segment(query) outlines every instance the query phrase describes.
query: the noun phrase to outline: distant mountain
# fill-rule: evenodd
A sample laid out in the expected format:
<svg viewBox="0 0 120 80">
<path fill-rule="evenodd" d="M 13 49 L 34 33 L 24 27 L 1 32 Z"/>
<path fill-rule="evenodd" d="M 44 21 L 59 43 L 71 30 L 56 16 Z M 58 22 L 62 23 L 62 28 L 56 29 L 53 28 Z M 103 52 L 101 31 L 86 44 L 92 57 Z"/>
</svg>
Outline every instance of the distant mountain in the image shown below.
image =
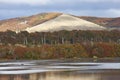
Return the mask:
<svg viewBox="0 0 120 80">
<path fill-rule="evenodd" d="M 120 28 L 120 17 L 116 18 L 106 18 L 94 17 L 84 16 L 80 16 L 79 18 L 92 22 L 100 25 L 108 28 L 112 28 L 115 29 L 116 27 L 116 29 Z"/>
<path fill-rule="evenodd" d="M 89 17 L 83 16 L 85 17 L 80 17 L 68 14 L 60 13 L 42 13 L 40 14 L 39 14 L 27 17 L 22 17 L 16 18 L 5 20 L 1 20 L 0 23 L 0 31 L 3 32 L 9 30 L 11 30 L 17 32 L 23 31 L 27 31 L 31 33 L 32 32 L 50 32 L 64 30 L 69 30 L 67 31 L 76 30 L 105 30 L 112 29 L 116 28 L 114 29 L 119 29 L 120 27 L 120 18 L 101 18 L 93 17 Z"/>
</svg>

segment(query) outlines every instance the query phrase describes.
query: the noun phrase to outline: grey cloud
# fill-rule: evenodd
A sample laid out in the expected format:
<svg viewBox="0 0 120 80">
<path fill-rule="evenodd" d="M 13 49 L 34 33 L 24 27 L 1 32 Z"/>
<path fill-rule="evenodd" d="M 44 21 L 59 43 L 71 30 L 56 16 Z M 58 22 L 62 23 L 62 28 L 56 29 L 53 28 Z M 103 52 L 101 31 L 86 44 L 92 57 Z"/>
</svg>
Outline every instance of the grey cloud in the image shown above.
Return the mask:
<svg viewBox="0 0 120 80">
<path fill-rule="evenodd" d="M 90 16 L 95 16 L 112 17 L 119 17 L 120 15 L 119 10 L 120 12 L 120 0 L 49 0 L 45 2 L 47 4 L 43 5 L 38 4 L 36 5 L 31 5 L 31 2 L 27 2 L 23 3 L 18 4 L 18 2 L 8 3 L 10 2 L 3 2 L 5 3 L 1 2 L 4 0 L 0 0 L 0 19 L 4 19 L 16 17 L 21 16 L 26 16 L 39 13 L 44 12 L 57 12 L 55 11 L 60 12 L 69 13 L 77 15 Z M 27 0 L 25 1 L 30 1 L 31 0 Z M 15 1 L 17 0 L 13 0 L 11 1 Z M 23 2 L 24 2 L 24 0 L 22 0 Z M 111 13 L 113 14 L 108 14 Z M 5 0 L 7 1 L 9 0 Z M 9 16 L 8 14 L 9 12 Z"/>
</svg>

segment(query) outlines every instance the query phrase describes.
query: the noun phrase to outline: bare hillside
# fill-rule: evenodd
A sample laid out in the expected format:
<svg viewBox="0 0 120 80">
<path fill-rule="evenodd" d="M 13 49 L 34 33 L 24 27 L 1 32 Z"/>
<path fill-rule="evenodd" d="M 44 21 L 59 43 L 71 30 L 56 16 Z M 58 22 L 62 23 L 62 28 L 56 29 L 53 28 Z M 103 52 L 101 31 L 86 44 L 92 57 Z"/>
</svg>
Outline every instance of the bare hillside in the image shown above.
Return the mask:
<svg viewBox="0 0 120 80">
<path fill-rule="evenodd" d="M 75 17 L 71 15 L 65 14 L 63 14 L 55 18 L 50 20 L 38 25 L 34 26 L 30 28 L 25 29 L 29 32 L 50 32 L 64 30 L 70 30 L 68 31 L 75 30 L 104 30 L 105 28 L 104 27 L 88 21 Z"/>
<path fill-rule="evenodd" d="M 31 27 L 42 23 L 49 20 L 54 18 L 62 14 L 60 13 L 43 13 L 39 14 L 27 17 L 13 18 L 14 19 L 2 20 L 0 22 L 0 31 L 5 31 L 9 30 L 16 31 L 21 31 L 29 27 Z"/>
</svg>

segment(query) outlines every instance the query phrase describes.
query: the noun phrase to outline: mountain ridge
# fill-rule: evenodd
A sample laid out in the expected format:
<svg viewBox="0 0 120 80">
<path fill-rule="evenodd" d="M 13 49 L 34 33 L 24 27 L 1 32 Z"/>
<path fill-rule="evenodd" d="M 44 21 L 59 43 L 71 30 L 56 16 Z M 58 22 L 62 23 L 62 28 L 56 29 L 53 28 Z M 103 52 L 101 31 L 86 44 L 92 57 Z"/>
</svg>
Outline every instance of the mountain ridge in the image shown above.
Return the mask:
<svg viewBox="0 0 120 80">
<path fill-rule="evenodd" d="M 54 13 L 56 12 L 52 13 L 52 12 L 50 13 L 41 13 L 39 14 L 26 17 L 21 17 L 15 18 L 4 20 L 0 20 L 0 32 L 3 32 L 9 30 L 17 32 L 24 31 L 28 31 L 29 33 L 28 29 L 30 28 L 33 28 L 37 26 L 38 25 L 40 25 L 49 21 L 53 20 L 58 17 L 64 14 L 65 13 Z M 72 22 L 71 23 L 70 19 L 66 20 L 68 21 L 67 25 L 68 29 L 69 27 L 70 29 L 69 24 L 74 23 L 75 23 L 75 20 L 74 19 L 79 18 L 79 20 L 77 21 L 84 20 L 86 22 L 87 22 L 98 25 L 99 26 L 104 27 L 104 28 L 104 29 L 100 29 L 103 30 L 104 30 L 106 27 L 106 29 L 110 30 L 108 29 L 119 29 L 120 27 L 120 20 L 119 16 L 118 18 L 102 18 L 98 17 L 82 16 L 77 16 L 69 14 L 65 14 L 70 16 L 66 18 L 75 17 L 71 19 L 73 19 Z M 76 27 L 76 29 L 73 29 L 71 30 L 98 30 L 96 29 L 92 29 L 90 28 L 88 29 L 86 26 L 86 29 L 82 29 L 83 26 L 88 24 L 80 25 L 83 23 L 79 24 L 80 23 L 76 21 L 79 27 Z M 60 26 L 62 27 L 64 31 L 64 28 L 65 26 L 64 25 Z M 65 17 L 64 19 L 61 20 L 65 21 Z M 50 25 L 48 24 L 46 27 L 47 27 Z M 81 26 L 81 29 L 77 29 L 78 28 L 80 28 Z M 71 26 L 77 25 L 75 24 Z M 37 31 L 32 31 L 35 32 Z M 54 20 L 53 22 L 55 22 Z M 56 25 L 55 23 L 54 25 Z M 65 30 L 67 30 L 66 28 Z M 62 23 L 63 25 L 63 22 Z M 89 24 L 88 26 L 89 27 Z"/>
<path fill-rule="evenodd" d="M 112 27 L 120 27 L 120 22 L 119 24 L 120 20 L 120 17 L 112 18 L 98 17 L 84 16 L 78 16 L 78 17 L 86 20 L 89 21 L 93 22 L 102 26 L 109 27 L 107 28 Z"/>
</svg>

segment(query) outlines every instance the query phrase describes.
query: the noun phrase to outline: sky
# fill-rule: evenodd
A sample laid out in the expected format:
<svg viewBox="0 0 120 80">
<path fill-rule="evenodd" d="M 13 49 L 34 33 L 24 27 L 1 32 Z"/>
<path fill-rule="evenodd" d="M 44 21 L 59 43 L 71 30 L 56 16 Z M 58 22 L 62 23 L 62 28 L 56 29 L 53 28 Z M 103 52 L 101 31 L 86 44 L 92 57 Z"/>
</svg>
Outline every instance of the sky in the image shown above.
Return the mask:
<svg viewBox="0 0 120 80">
<path fill-rule="evenodd" d="M 88 16 L 105 17 L 120 17 L 120 0 L 0 0 L 0 20 L 12 18 L 24 16 L 28 16 L 40 13 L 47 12 L 58 12 L 67 13 L 80 16 Z"/>
</svg>

